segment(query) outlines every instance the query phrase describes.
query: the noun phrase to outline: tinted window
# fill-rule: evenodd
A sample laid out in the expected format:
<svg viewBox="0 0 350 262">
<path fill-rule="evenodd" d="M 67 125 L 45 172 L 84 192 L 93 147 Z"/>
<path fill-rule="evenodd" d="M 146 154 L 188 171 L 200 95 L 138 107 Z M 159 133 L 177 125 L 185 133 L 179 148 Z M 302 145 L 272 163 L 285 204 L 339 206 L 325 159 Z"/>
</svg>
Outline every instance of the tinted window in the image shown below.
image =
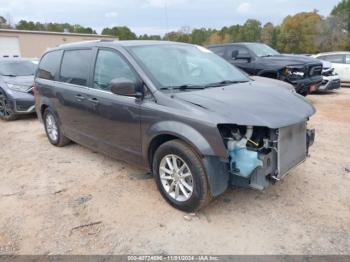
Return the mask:
<svg viewBox="0 0 350 262">
<path fill-rule="evenodd" d="M 44 56 L 41 60 L 38 68 L 37 77 L 50 80 L 54 80 L 59 68 L 61 57 L 61 52 L 59 51 L 54 51 L 44 55 Z"/>
<path fill-rule="evenodd" d="M 0 75 L 9 76 L 25 76 L 34 75 L 35 69 L 35 64 L 30 61 L 23 60 L 15 61 L 12 60 L 8 61 L 4 61 L 0 62 Z"/>
<path fill-rule="evenodd" d="M 225 47 L 223 46 L 220 46 L 216 47 L 210 47 L 208 48 L 216 54 L 222 57 L 224 57 L 225 53 Z"/>
<path fill-rule="evenodd" d="M 63 57 L 60 76 L 60 81 L 72 84 L 86 86 L 89 74 L 92 51 L 90 50 L 73 50 L 71 51 L 65 51 Z"/>
<path fill-rule="evenodd" d="M 230 46 L 228 50 L 228 56 L 231 58 L 232 57 L 232 59 L 236 60 L 240 60 L 239 57 L 249 57 L 251 56 L 247 48 L 246 48 L 242 46 Z M 233 58 L 232 55 L 233 51 L 238 51 L 238 56 L 235 58 Z"/>
<path fill-rule="evenodd" d="M 110 91 L 110 82 L 114 79 L 118 79 L 124 78 L 136 82 L 137 78 L 127 62 L 117 53 L 112 51 L 104 50 L 100 50 L 97 57 L 94 76 L 94 88 L 103 90 Z"/>
<path fill-rule="evenodd" d="M 340 55 L 330 55 L 322 56 L 318 57 L 319 59 L 327 61 L 334 63 L 341 63 L 341 64 L 345 63 L 345 55 L 344 55 L 338 54 Z"/>
</svg>

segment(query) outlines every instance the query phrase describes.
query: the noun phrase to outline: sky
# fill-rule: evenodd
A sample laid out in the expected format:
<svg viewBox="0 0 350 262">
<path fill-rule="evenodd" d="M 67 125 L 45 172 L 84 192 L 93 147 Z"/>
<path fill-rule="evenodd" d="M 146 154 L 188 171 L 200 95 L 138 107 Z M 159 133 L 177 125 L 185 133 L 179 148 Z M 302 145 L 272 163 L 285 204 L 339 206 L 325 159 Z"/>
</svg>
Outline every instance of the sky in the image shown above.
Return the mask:
<svg viewBox="0 0 350 262">
<path fill-rule="evenodd" d="M 236 24 L 242 24 L 249 18 L 257 19 L 263 23 L 270 22 L 280 24 L 285 16 L 304 11 L 311 11 L 317 9 L 321 15 L 327 16 L 332 9 L 340 0 L 244 0 L 99 0 L 0 0 L 0 15 L 11 21 L 11 23 L 16 23 L 22 19 L 43 22 L 67 22 L 73 24 L 80 24 L 86 27 L 91 27 L 100 33 L 104 27 L 127 26 L 137 34 L 158 34 L 163 35 L 169 31 L 176 31 L 183 27 L 192 29 L 204 27 L 209 28 L 219 28 Z"/>
</svg>

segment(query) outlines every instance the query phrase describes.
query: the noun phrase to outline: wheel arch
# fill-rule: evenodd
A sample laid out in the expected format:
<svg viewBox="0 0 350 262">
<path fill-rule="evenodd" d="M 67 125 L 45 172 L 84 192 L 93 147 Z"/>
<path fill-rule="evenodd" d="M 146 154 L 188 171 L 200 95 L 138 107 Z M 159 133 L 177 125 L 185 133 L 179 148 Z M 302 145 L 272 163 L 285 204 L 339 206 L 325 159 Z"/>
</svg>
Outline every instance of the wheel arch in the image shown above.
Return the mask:
<svg viewBox="0 0 350 262">
<path fill-rule="evenodd" d="M 152 168 L 152 162 L 154 154 L 158 147 L 164 143 L 174 139 L 178 139 L 190 146 L 200 157 L 207 155 L 216 155 L 207 140 L 196 130 L 192 127 L 183 123 L 178 122 L 174 121 L 166 121 L 153 125 L 146 133 L 146 137 L 145 142 L 143 145 L 143 153 L 148 165 Z"/>
<path fill-rule="evenodd" d="M 217 196 L 224 192 L 227 189 L 229 180 L 229 173 L 226 165 L 214 151 L 207 140 L 195 129 L 185 124 L 173 122 L 175 123 L 163 123 L 151 128 L 153 136 L 150 136 L 148 140 L 143 147 L 145 158 L 150 169 L 152 172 L 152 167 L 153 157 L 157 149 L 160 146 L 165 143 L 172 140 L 177 139 L 185 143 L 201 158 L 207 177 L 212 196 Z M 158 133 L 154 131 L 158 129 Z"/>
<path fill-rule="evenodd" d="M 43 119 L 44 113 L 47 108 L 48 108 L 50 107 L 46 104 L 42 104 L 40 108 L 40 114 L 42 119 Z"/>
<path fill-rule="evenodd" d="M 55 115 L 61 125 L 61 120 L 55 108 L 52 104 L 50 100 L 44 97 L 43 97 L 39 103 L 39 105 L 37 102 L 37 113 L 39 113 L 39 120 L 42 120 L 43 122 L 44 113 L 47 108 L 50 108 L 55 114 Z"/>
</svg>

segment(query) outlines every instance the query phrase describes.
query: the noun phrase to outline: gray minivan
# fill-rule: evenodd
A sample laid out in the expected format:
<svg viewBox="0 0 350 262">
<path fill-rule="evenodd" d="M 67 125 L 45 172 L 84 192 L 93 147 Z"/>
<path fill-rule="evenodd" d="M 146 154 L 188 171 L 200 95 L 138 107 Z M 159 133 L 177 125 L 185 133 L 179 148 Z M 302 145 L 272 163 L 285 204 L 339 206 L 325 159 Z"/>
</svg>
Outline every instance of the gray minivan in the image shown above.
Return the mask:
<svg viewBox="0 0 350 262">
<path fill-rule="evenodd" d="M 281 87 L 276 80 L 259 82 L 250 78 L 232 65 L 205 48 L 188 44 L 158 41 L 95 41 L 64 45 L 50 50 L 42 56 L 35 78 L 36 112 L 43 122 L 49 141 L 56 146 L 66 146 L 71 140 L 92 149 L 146 168 L 152 172 L 161 195 L 173 206 L 184 211 L 195 211 L 206 205 L 212 198 L 221 194 L 231 185 L 262 189 L 284 177 L 293 168 L 305 160 L 314 138 L 314 130 L 307 129 L 307 121 L 315 112 L 314 107 L 300 95 Z"/>
</svg>

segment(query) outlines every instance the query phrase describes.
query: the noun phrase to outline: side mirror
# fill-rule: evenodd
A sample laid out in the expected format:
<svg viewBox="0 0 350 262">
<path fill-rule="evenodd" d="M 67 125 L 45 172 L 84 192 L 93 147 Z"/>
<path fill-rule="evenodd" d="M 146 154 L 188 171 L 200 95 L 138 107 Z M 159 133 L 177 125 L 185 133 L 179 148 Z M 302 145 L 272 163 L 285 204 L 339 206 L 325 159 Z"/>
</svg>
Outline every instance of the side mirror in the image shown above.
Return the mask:
<svg viewBox="0 0 350 262">
<path fill-rule="evenodd" d="M 232 54 L 231 57 L 234 59 L 236 59 L 239 53 L 239 51 L 238 50 L 234 50 L 233 52 L 232 50 Z"/>
<path fill-rule="evenodd" d="M 110 84 L 110 88 L 112 93 L 117 95 L 124 96 L 128 96 L 137 98 L 141 98 L 143 97 L 143 93 L 141 91 L 137 90 L 137 84 L 134 82 L 128 79 L 122 78 L 116 78 L 118 79 L 113 79 Z"/>
</svg>

